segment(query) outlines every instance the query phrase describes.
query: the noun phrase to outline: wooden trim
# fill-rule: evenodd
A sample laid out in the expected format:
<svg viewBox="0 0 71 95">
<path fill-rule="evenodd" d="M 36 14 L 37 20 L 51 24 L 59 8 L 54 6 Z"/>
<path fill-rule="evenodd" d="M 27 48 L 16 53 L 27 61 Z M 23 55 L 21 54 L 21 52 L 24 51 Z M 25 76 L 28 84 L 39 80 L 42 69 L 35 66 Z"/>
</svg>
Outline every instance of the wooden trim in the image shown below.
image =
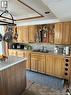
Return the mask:
<svg viewBox="0 0 71 95">
<path fill-rule="evenodd" d="M 12 20 L 12 19 L 7 17 L 1 16 L 0 17 L 1 18 L 6 18 L 4 19 Z M 15 21 L 15 20 L 14 19 L 14 21 Z"/>
<path fill-rule="evenodd" d="M 21 3 L 35 12 L 41 16 L 37 16 L 26 18 L 24 18 L 14 19 L 14 21 L 19 21 L 32 19 L 40 18 L 44 17 L 44 16 L 31 7 L 20 0 L 16 0 Z M 13 19 L 7 17 L 1 16 L 0 15 L 1 18 L 5 18 L 11 20 Z"/>
<path fill-rule="evenodd" d="M 16 0 L 18 1 L 32 10 L 41 16 L 44 16 L 38 12 L 34 9 L 25 3 L 20 0 Z"/>
<path fill-rule="evenodd" d="M 16 19 L 16 21 L 28 20 L 32 19 L 41 18 L 44 16 L 36 16 L 34 17 L 24 18 L 20 19 Z"/>
</svg>

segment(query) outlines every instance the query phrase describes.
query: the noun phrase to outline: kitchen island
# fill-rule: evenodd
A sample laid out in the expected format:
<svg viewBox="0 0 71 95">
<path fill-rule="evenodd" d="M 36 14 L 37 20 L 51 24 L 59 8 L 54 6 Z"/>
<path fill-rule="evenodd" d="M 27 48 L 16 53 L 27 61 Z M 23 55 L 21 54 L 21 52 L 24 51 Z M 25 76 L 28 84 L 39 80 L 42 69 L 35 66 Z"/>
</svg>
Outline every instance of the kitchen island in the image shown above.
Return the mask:
<svg viewBox="0 0 71 95">
<path fill-rule="evenodd" d="M 9 56 L 8 59 L 7 59 L 4 61 L 0 61 L 0 95 L 20 95 L 24 90 L 26 86 L 26 69 L 25 71 L 26 61 L 28 59 L 14 56 Z"/>
</svg>

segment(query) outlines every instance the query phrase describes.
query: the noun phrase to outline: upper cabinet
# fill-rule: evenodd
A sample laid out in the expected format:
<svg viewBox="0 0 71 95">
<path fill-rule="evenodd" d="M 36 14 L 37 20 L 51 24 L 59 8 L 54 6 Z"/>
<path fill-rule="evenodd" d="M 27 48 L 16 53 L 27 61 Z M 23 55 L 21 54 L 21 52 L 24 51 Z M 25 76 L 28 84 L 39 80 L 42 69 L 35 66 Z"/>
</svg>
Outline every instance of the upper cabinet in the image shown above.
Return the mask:
<svg viewBox="0 0 71 95">
<path fill-rule="evenodd" d="M 43 25 L 38 25 L 38 32 L 39 42 L 48 43 L 54 43 L 54 24 L 45 24 Z"/>
<path fill-rule="evenodd" d="M 23 42 L 23 33 L 22 29 L 23 31 L 22 26 L 18 26 L 17 28 L 17 32 L 18 36 L 17 42 Z"/>
<path fill-rule="evenodd" d="M 17 42 L 21 42 L 28 43 L 28 26 L 18 26 L 17 29 L 18 37 Z"/>
<path fill-rule="evenodd" d="M 36 38 L 37 26 L 17 26 L 17 31 L 18 37 L 16 42 L 24 42 L 22 43 L 35 42 L 36 40 Z M 14 31 L 13 35 L 17 34 L 16 33 L 16 31 Z M 15 28 L 15 30 L 16 30 L 16 29 Z M 14 41 L 15 43 L 15 40 Z"/>
<path fill-rule="evenodd" d="M 55 24 L 54 37 L 54 43 L 57 44 L 71 44 L 71 38 L 70 40 L 71 36 L 71 22 L 63 22 L 61 23 L 57 23 Z"/>
<path fill-rule="evenodd" d="M 23 35 L 22 33 L 23 39 L 22 37 L 23 40 L 22 41 L 26 43 L 28 43 L 29 39 L 28 38 L 28 26 L 22 26 L 22 31 Z"/>
<path fill-rule="evenodd" d="M 28 36 L 30 44 L 32 42 L 34 42 L 36 41 L 36 39 L 37 27 L 36 25 L 31 25 L 33 26 L 29 26 L 29 33 L 28 31 L 29 35 Z"/>
<path fill-rule="evenodd" d="M 17 26 L 17 28 L 15 28 L 14 35 L 16 35 L 16 38 L 18 34 L 18 37 L 16 41 L 16 42 L 20 42 L 23 43 L 21 42 L 28 43 L 40 43 L 40 42 L 44 43 L 59 44 L 67 44 L 65 45 L 70 44 L 71 44 L 71 22 L 63 22 L 59 23 L 53 24 L 37 25 L 25 26 Z"/>
</svg>

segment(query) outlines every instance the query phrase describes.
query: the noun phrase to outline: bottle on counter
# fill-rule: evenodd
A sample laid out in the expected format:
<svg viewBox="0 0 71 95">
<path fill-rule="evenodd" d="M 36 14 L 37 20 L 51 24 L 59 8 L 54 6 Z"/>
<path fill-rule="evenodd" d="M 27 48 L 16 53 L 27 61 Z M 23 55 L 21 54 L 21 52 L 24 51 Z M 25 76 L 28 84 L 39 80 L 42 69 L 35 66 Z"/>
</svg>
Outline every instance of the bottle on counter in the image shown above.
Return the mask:
<svg viewBox="0 0 71 95">
<path fill-rule="evenodd" d="M 69 53 L 70 51 L 68 46 L 66 46 L 66 55 L 67 55 L 71 54 Z"/>
</svg>

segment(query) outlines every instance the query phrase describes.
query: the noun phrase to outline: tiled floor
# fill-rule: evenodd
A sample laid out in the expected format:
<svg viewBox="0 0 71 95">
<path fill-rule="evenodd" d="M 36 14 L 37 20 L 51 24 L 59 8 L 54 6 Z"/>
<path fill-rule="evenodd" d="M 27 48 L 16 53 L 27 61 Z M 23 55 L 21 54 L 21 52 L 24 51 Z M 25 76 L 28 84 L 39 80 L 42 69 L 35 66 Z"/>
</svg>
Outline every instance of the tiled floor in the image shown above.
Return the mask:
<svg viewBox="0 0 71 95">
<path fill-rule="evenodd" d="M 29 71 L 26 72 L 27 80 L 27 85 L 26 90 L 21 94 L 24 95 L 67 95 L 65 94 L 66 92 L 66 88 L 64 86 L 64 80 L 57 78 L 49 76 L 47 76 L 33 72 Z"/>
<path fill-rule="evenodd" d="M 65 95 L 65 90 L 58 90 L 51 88 L 50 88 L 47 86 L 42 86 L 39 84 L 34 82 L 34 83 L 29 81 L 30 85 L 29 83 L 29 87 L 26 88 L 25 93 L 24 91 L 22 95 Z"/>
<path fill-rule="evenodd" d="M 48 86 L 55 89 L 60 89 L 58 90 L 63 89 L 64 85 L 64 80 L 63 79 L 55 78 L 57 77 L 48 76 L 38 73 L 30 71 L 26 71 L 26 74 L 27 80 L 30 80 L 34 82 L 38 83 L 43 86 L 44 84 L 44 86 Z"/>
</svg>

